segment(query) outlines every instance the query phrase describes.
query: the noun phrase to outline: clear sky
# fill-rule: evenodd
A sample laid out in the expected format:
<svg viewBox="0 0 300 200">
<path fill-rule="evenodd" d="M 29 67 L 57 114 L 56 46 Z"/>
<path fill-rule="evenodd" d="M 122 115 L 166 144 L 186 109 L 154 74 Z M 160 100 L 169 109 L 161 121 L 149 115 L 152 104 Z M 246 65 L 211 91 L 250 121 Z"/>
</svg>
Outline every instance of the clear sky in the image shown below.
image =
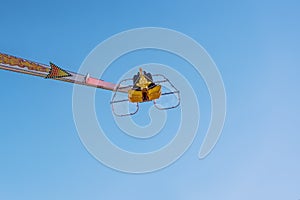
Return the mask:
<svg viewBox="0 0 300 200">
<path fill-rule="evenodd" d="M 153 173 L 136 175 L 118 172 L 103 165 L 89 154 L 79 139 L 73 119 L 72 108 L 72 97 L 73 85 L 0 70 L 0 199 L 7 200 L 26 199 L 30 200 L 39 199 L 51 200 L 78 199 L 204 199 L 208 200 L 223 199 L 239 200 L 244 199 L 300 199 L 300 163 L 299 159 L 300 151 L 300 117 L 300 85 L 299 73 L 300 69 L 300 22 L 300 2 L 295 0 L 277 1 L 258 0 L 233 1 L 80 1 L 20 1 L 13 0 L 1 2 L 0 52 L 18 56 L 43 63 L 51 61 L 68 70 L 77 71 L 84 59 L 92 49 L 102 41 L 115 34 L 133 28 L 153 26 L 173 29 L 181 32 L 193 38 L 205 48 L 215 61 L 222 75 L 227 95 L 227 118 L 221 138 L 211 154 L 201 161 L 197 157 L 200 144 L 203 140 L 203 131 L 208 127 L 209 111 L 205 106 L 209 101 L 207 92 L 197 93 L 198 99 L 205 99 L 202 108 L 204 114 L 197 137 L 191 147 L 179 160 L 169 167 Z M 124 57 L 119 63 L 128 63 L 126 70 L 142 62 L 156 62 L 161 61 L 168 64 L 168 55 L 150 54 L 142 59 L 135 56 Z M 110 93 L 106 91 L 97 91 L 97 109 L 109 110 Z M 104 74 L 105 80 L 112 81 L 118 80 L 115 74 L 121 75 L 116 64 Z M 112 138 L 124 145 L 123 139 Z M 191 69 L 181 73 L 193 74 Z M 196 84 L 200 83 L 188 76 Z"/>
</svg>

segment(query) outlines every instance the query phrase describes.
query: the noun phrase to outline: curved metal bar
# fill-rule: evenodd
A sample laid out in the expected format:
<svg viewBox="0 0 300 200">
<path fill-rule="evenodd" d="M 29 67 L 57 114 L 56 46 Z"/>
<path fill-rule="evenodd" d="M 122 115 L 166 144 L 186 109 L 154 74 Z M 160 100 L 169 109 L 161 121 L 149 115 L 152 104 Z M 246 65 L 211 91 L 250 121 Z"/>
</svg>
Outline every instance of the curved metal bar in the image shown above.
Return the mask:
<svg viewBox="0 0 300 200">
<path fill-rule="evenodd" d="M 133 80 L 128 78 L 123 80 L 119 83 L 117 85 L 114 91 L 114 94 L 111 101 L 110 100 L 111 107 L 112 105 L 112 110 L 114 114 L 115 115 L 119 117 L 121 117 L 133 115 L 137 113 L 139 109 L 139 106 L 137 102 L 136 105 L 136 109 L 134 112 L 130 112 L 125 114 L 120 113 L 122 114 L 116 112 L 114 106 L 114 104 L 125 102 L 129 102 L 129 100 L 128 99 L 116 100 L 115 100 L 117 92 L 123 92 L 123 90 L 127 88 L 131 88 L 132 86 L 128 85 L 130 86 L 121 86 L 121 83 L 131 80 Z"/>
<path fill-rule="evenodd" d="M 152 101 L 154 102 L 154 105 L 157 109 L 162 110 L 166 110 L 175 108 L 179 106 L 180 104 L 180 93 L 178 89 L 169 81 L 170 80 L 163 75 L 161 74 L 155 74 L 151 76 L 154 77 L 162 77 L 162 80 L 157 81 L 154 83 L 162 83 L 166 82 L 170 84 L 170 85 L 174 90 L 170 92 L 163 93 L 160 95 L 175 95 L 177 98 L 177 102 L 179 102 L 175 105 L 168 107 L 161 107 L 157 105 L 156 100 Z"/>
</svg>

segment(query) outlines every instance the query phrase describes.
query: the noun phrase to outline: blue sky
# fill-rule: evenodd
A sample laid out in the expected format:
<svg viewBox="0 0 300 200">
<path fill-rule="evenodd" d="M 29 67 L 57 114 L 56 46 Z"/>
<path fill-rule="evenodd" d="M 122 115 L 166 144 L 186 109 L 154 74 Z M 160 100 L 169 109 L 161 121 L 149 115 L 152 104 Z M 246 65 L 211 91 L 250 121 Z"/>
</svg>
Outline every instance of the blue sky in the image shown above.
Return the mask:
<svg viewBox="0 0 300 200">
<path fill-rule="evenodd" d="M 218 66 L 223 78 L 227 95 L 227 118 L 221 138 L 211 154 L 203 160 L 198 160 L 197 154 L 209 119 L 209 109 L 205 107 L 201 108 L 204 114 L 197 137 L 191 147 L 179 160 L 169 167 L 154 173 L 135 175 L 118 172 L 103 165 L 95 159 L 86 151 L 77 134 L 72 113 L 72 84 L 63 83 L 0 70 L 1 91 L 0 118 L 0 199 L 174 199 L 299 199 L 300 169 L 299 155 L 300 151 L 299 120 L 299 87 L 300 23 L 299 2 L 290 0 L 284 1 L 162 1 L 84 1 L 80 2 L 68 1 L 47 1 L 9 1 L 1 2 L 1 24 L 0 51 L 44 63 L 51 61 L 66 69 L 77 71 L 84 59 L 92 49 L 102 41 L 119 32 L 134 28 L 152 26 L 174 29 L 192 37 L 206 49 Z M 168 63 L 169 56 L 149 53 L 154 57 L 149 56 L 142 59 L 135 56 L 120 59 L 119 64 L 127 63 L 126 70 L 138 63 L 135 59 L 150 62 L 160 61 Z M 116 65 L 104 74 L 105 80 L 116 81 L 114 73 L 118 73 Z M 203 88 L 204 94 L 198 92 L 197 97 L 204 100 L 203 106 L 210 103 L 206 93 Z M 104 91 L 97 91 L 97 99 L 102 94 L 104 100 L 111 98 L 111 93 Z M 108 111 L 109 105 L 100 100 L 98 107 Z M 202 84 L 200 76 L 198 82 L 190 77 L 195 85 Z M 191 69 L 182 73 L 193 74 Z"/>
</svg>

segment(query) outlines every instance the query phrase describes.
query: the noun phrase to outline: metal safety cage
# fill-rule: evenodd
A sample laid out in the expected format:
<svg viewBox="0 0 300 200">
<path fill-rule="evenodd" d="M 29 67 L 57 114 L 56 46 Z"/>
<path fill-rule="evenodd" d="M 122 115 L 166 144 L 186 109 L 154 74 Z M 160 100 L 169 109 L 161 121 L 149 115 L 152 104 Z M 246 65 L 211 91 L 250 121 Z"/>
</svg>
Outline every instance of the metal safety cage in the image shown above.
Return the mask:
<svg viewBox="0 0 300 200">
<path fill-rule="evenodd" d="M 127 81 L 132 81 L 132 78 L 122 80 L 119 84 L 118 83 L 114 91 L 114 93 L 111 101 L 110 102 L 110 103 L 112 107 L 112 111 L 114 115 L 120 117 L 129 116 L 133 115 L 137 113 L 139 109 L 139 107 L 138 103 L 133 103 L 129 102 L 128 98 L 126 99 L 116 100 L 117 93 L 128 93 L 126 92 L 134 86 L 132 85 L 127 85 L 121 84 Z M 124 113 L 120 113 L 116 111 L 115 106 L 116 104 L 123 103 L 123 102 L 127 102 L 132 104 L 136 104 L 136 109 L 132 112 Z"/>
<path fill-rule="evenodd" d="M 116 86 L 112 99 L 110 103 L 112 107 L 112 111 L 114 115 L 120 117 L 129 116 L 133 115 L 137 113 L 139 109 L 139 103 L 131 103 L 128 98 L 124 99 L 116 99 L 117 95 L 117 93 L 126 93 L 134 86 L 131 84 L 129 85 L 123 84 L 128 81 L 133 81 L 133 79 L 132 78 L 128 78 L 123 80 Z M 166 107 L 159 106 L 159 104 L 157 104 L 156 100 L 153 100 L 154 105 L 157 109 L 162 110 L 166 110 L 175 108 L 179 106 L 180 104 L 180 93 L 178 89 L 170 82 L 170 80 L 163 75 L 159 74 L 155 74 L 151 76 L 154 77 L 152 78 L 157 77 L 161 80 L 153 81 L 156 85 L 160 85 L 163 83 L 168 83 L 171 90 L 170 92 L 165 92 L 160 95 L 162 96 L 171 95 L 175 95 L 177 100 L 177 104 Z M 136 108 L 133 112 L 122 113 L 118 112 L 114 105 L 116 105 L 124 102 L 128 102 L 128 104 L 135 104 Z"/>
<path fill-rule="evenodd" d="M 161 94 L 161 96 L 168 95 L 175 95 L 177 99 L 177 103 L 174 105 L 167 107 L 162 107 L 157 104 L 156 100 L 153 101 L 155 107 L 160 110 L 166 110 L 175 108 L 179 106 L 180 104 L 180 93 L 178 89 L 170 82 L 170 80 L 163 75 L 161 74 L 155 74 L 151 76 L 154 77 L 161 77 L 162 79 L 163 80 L 159 80 L 155 81 L 155 84 L 168 83 L 173 90 L 172 90 L 169 92 L 165 92 Z"/>
</svg>

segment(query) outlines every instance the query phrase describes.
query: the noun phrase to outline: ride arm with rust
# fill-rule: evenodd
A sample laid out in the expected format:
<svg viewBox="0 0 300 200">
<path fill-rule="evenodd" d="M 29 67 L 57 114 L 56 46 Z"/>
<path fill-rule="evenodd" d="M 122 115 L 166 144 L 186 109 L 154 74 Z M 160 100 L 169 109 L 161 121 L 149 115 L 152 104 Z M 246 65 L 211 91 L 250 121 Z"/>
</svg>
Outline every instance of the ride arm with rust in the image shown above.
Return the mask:
<svg viewBox="0 0 300 200">
<path fill-rule="evenodd" d="M 48 66 L 49 65 L 42 64 L 24 59 L 9 55 L 0 53 L 0 69 L 12 71 L 20 73 L 43 77 L 47 79 L 53 79 L 61 81 L 84 85 L 103 89 L 112 91 L 116 91 L 117 86 L 116 84 L 108 82 L 95 78 L 91 77 L 88 75 L 84 75 L 65 70 L 59 67 L 52 63 Z M 127 92 L 127 90 L 122 90 L 121 92 Z"/>
</svg>

